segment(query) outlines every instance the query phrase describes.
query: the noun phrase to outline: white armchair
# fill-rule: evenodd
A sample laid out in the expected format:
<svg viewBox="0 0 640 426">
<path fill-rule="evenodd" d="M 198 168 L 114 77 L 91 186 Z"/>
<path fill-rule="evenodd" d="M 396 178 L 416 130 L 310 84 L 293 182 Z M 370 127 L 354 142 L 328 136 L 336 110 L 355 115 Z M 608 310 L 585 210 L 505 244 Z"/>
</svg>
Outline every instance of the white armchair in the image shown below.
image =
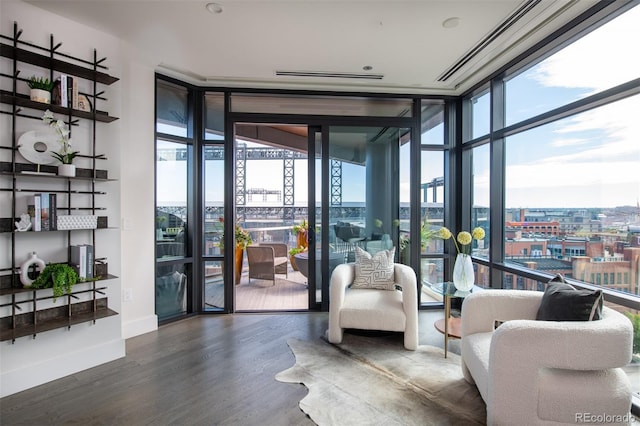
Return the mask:
<svg viewBox="0 0 640 426">
<path fill-rule="evenodd" d="M 552 425 L 585 423 L 585 415 L 619 416 L 624 421 L 614 424 L 627 424 L 632 395 L 629 380 L 621 368 L 631 361 L 633 335 L 631 323 L 625 316 L 609 308 L 603 308 L 602 319 L 594 321 L 535 321 L 543 292 L 510 290 L 492 290 L 475 293 L 464 299 L 462 310 L 462 334 L 461 349 L 463 373 L 468 382 L 475 383 L 487 406 L 487 425 L 525 424 L 530 425 Z M 506 321 L 494 331 L 495 320 Z"/>
<path fill-rule="evenodd" d="M 342 343 L 344 329 L 359 329 L 404 332 L 404 345 L 407 350 L 417 350 L 418 343 L 417 279 L 414 270 L 406 265 L 394 264 L 394 275 L 396 284 L 403 290 L 354 289 L 349 288 L 355 277 L 355 263 L 340 264 L 334 270 L 331 278 L 329 308 L 329 321 L 328 340 L 332 343 Z"/>
</svg>

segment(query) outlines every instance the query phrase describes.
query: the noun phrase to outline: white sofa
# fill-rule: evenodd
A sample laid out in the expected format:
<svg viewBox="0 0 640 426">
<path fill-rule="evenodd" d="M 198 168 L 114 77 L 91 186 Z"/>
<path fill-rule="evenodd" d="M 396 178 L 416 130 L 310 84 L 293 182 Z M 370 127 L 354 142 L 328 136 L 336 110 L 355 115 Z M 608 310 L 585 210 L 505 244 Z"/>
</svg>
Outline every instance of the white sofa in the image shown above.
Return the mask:
<svg viewBox="0 0 640 426">
<path fill-rule="evenodd" d="M 462 310 L 462 339 L 461 344 L 462 368 L 465 379 L 476 385 L 487 406 L 487 425 L 554 425 L 587 423 L 586 419 L 597 415 L 610 416 L 606 424 L 628 424 L 632 395 L 629 379 L 621 368 L 631 361 L 633 332 L 631 322 L 623 315 L 609 308 L 603 308 L 602 319 L 594 321 L 535 321 L 543 292 L 508 290 L 491 290 L 472 294 L 464 299 Z M 506 321 L 494 331 L 495 320 Z"/>
<path fill-rule="evenodd" d="M 417 350 L 418 343 L 417 279 L 414 270 L 406 265 L 394 264 L 394 278 L 396 283 L 402 290 L 353 289 L 349 287 L 355 277 L 355 263 L 339 264 L 332 273 L 330 287 L 328 340 L 332 343 L 342 343 L 344 329 L 359 329 L 404 332 L 404 345 L 407 350 Z"/>
</svg>

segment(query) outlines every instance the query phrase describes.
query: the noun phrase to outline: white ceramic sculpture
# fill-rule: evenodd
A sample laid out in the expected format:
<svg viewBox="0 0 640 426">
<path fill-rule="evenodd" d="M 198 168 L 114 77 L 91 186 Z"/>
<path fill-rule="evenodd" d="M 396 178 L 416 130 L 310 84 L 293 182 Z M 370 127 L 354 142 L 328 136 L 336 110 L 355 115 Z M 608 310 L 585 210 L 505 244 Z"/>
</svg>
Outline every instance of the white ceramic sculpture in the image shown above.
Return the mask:
<svg viewBox="0 0 640 426">
<path fill-rule="evenodd" d="M 44 261 L 42 259 L 38 258 L 36 252 L 31 252 L 29 257 L 20 267 L 20 280 L 24 287 L 29 288 L 33 282 L 28 275 L 29 268 L 33 265 L 35 265 L 39 267 L 40 272 L 42 272 L 46 266 Z"/>
<path fill-rule="evenodd" d="M 25 213 L 20 216 L 20 220 L 19 222 L 15 222 L 17 232 L 21 232 L 27 231 L 32 228 L 30 227 L 32 226 L 31 219 L 29 215 L 30 214 Z"/>
</svg>

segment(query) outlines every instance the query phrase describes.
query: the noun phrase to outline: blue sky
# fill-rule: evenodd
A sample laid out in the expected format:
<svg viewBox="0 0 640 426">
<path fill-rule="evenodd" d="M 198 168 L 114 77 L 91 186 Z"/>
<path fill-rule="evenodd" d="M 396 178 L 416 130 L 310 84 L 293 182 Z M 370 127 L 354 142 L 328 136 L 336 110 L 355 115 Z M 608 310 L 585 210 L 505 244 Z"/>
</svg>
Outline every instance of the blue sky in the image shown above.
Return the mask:
<svg viewBox="0 0 640 426">
<path fill-rule="evenodd" d="M 613 207 L 623 205 L 635 205 L 640 195 L 640 160 L 639 127 L 640 96 L 636 96 L 537 128 L 507 139 L 506 150 L 506 207 Z M 640 7 L 636 7 L 508 82 L 506 86 L 507 125 L 514 123 L 633 79 L 640 78 L 640 54 L 630 54 L 629 43 L 637 45 L 640 35 Z M 476 205 L 488 205 L 488 152 L 485 148 L 475 156 Z M 487 132 L 488 100 L 487 96 L 476 104 L 474 112 L 484 126 L 478 125 L 474 137 Z"/>
</svg>

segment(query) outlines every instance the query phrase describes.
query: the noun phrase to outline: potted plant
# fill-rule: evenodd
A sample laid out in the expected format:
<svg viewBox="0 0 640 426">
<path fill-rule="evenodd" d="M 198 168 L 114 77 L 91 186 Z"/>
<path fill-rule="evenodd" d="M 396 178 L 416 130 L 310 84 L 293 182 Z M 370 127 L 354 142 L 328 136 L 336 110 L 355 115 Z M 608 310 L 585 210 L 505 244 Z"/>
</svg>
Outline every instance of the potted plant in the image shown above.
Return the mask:
<svg viewBox="0 0 640 426">
<path fill-rule="evenodd" d="M 63 176 L 71 177 L 75 176 L 76 170 L 72 162 L 79 152 L 71 150 L 71 144 L 70 131 L 67 127 L 66 123 L 62 120 L 55 120 L 52 112 L 47 109 L 42 118 L 44 123 L 45 123 L 55 130 L 58 135 L 58 142 L 60 143 L 61 147 L 59 151 L 51 154 L 62 163 L 58 168 L 58 175 Z"/>
<path fill-rule="evenodd" d="M 290 262 L 294 271 L 298 271 L 299 270 L 296 263 L 295 259 L 295 255 L 306 251 L 307 249 L 308 248 L 294 247 L 296 248 L 291 248 L 288 253 L 290 257 Z"/>
<path fill-rule="evenodd" d="M 249 231 L 243 229 L 240 225 L 236 223 L 235 228 L 235 238 L 236 244 L 234 256 L 235 266 L 235 274 L 234 281 L 237 286 L 240 283 L 242 268 L 245 246 L 252 244 L 253 241 Z M 224 253 L 224 231 L 221 237 L 219 246 L 221 253 Z M 224 224 L 224 218 L 219 216 L 219 222 Z"/>
<path fill-rule="evenodd" d="M 27 83 L 30 89 L 30 99 L 33 101 L 49 104 L 51 103 L 51 92 L 53 88 L 54 83 L 47 78 L 43 77 L 36 77 L 34 74 Z"/>
<path fill-rule="evenodd" d="M 48 288 L 52 288 L 53 290 L 54 302 L 59 297 L 65 294 L 70 294 L 73 286 L 78 282 L 78 275 L 74 269 L 67 264 L 61 263 L 49 263 L 31 284 L 31 288 L 41 289 Z"/>
<path fill-rule="evenodd" d="M 308 233 L 309 225 L 307 220 L 302 220 L 301 223 L 293 226 L 292 229 L 294 233 L 297 237 L 297 247 L 306 248 L 308 247 Z"/>
</svg>

